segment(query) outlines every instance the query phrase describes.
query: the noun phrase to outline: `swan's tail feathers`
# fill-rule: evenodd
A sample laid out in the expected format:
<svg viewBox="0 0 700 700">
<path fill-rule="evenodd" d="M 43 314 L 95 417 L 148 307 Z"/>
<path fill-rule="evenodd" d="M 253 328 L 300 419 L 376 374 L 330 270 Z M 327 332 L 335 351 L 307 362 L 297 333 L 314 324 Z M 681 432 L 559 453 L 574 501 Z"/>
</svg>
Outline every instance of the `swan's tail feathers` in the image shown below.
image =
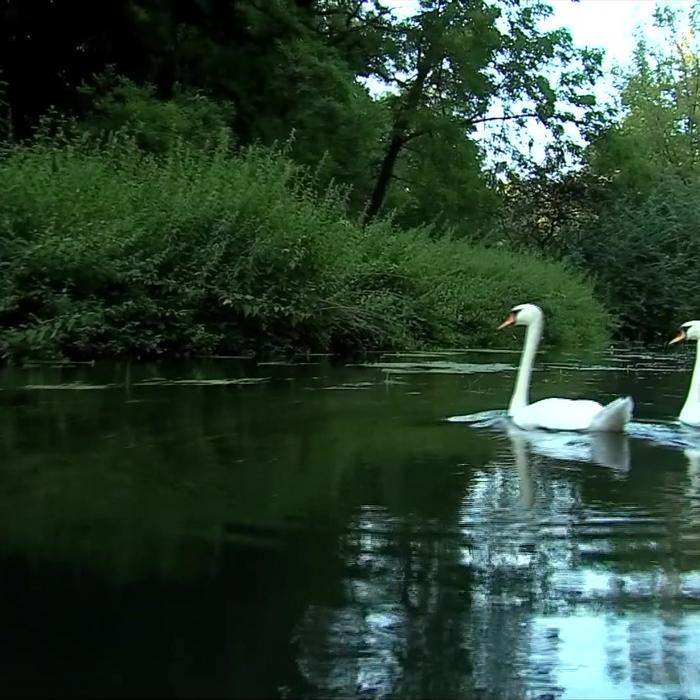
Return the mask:
<svg viewBox="0 0 700 700">
<path fill-rule="evenodd" d="M 594 418 L 591 424 L 591 431 L 612 432 L 622 432 L 626 424 L 631 420 L 634 404 L 630 396 L 616 399 L 605 406 Z"/>
</svg>

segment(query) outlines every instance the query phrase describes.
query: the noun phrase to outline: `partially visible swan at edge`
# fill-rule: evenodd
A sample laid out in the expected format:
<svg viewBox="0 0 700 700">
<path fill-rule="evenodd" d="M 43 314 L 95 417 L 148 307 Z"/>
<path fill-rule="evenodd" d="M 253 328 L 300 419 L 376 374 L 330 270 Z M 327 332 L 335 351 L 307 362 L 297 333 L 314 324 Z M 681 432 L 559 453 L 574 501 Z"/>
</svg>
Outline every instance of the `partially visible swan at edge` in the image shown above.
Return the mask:
<svg viewBox="0 0 700 700">
<path fill-rule="evenodd" d="M 548 430 L 581 431 L 622 432 L 625 426 L 631 419 L 634 402 L 630 397 L 619 398 L 604 406 L 592 400 L 575 400 L 559 398 L 551 398 L 529 403 L 529 391 L 530 379 L 537 349 L 542 333 L 544 322 L 543 311 L 533 303 L 514 306 L 498 330 L 515 325 L 523 325 L 527 327 L 525 341 L 514 390 L 507 413 L 514 424 L 523 429 L 528 430 L 543 428 Z"/>
<path fill-rule="evenodd" d="M 700 345 L 697 346 L 696 353 L 696 358 L 689 389 L 687 397 L 679 415 L 680 422 L 695 427 L 700 427 Z M 682 324 L 678 332 L 669 342 L 670 345 L 688 340 L 692 340 L 696 341 L 700 340 L 700 321 L 694 320 Z"/>
</svg>

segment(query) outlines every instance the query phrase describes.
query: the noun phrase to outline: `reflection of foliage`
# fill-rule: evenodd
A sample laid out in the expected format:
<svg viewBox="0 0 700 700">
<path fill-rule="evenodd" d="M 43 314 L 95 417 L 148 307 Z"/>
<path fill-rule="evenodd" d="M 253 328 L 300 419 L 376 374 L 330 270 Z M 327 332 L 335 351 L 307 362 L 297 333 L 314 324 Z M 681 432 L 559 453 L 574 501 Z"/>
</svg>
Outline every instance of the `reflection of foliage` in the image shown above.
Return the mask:
<svg viewBox="0 0 700 700">
<path fill-rule="evenodd" d="M 199 541 L 214 552 L 217 546 L 246 539 L 247 533 L 267 535 L 270 546 L 280 545 L 280 535 L 289 519 L 327 513 L 327 503 L 336 503 L 348 469 L 379 448 L 387 458 L 386 485 L 401 486 L 401 457 L 418 448 L 427 456 L 449 449 L 447 444 L 424 445 L 424 437 L 407 438 L 400 426 L 375 433 L 376 419 L 364 411 L 365 391 L 303 391 L 305 406 L 297 409 L 294 396 L 281 397 L 287 415 L 281 424 L 269 423 L 270 388 L 259 386 L 132 386 L 126 397 L 123 386 L 91 391 L 3 391 L 3 420 L 0 428 L 4 484 L 2 513 L 15 524 L 1 531 L 10 539 L 4 543 L 51 557 L 93 561 L 95 566 L 118 567 L 119 576 L 137 575 L 141 569 L 161 569 L 169 575 L 188 575 L 188 561 L 177 559 L 184 543 Z M 26 383 L 40 385 L 48 383 L 42 370 L 31 370 Z M 461 451 L 462 437 L 453 431 L 448 437 L 453 450 Z M 122 374 L 105 376 L 97 384 L 124 381 Z M 387 409 L 399 400 L 396 392 L 387 395 Z M 238 401 L 245 400 L 246 411 L 238 411 Z M 260 480 L 260 469 L 266 469 L 266 479 Z"/>
<path fill-rule="evenodd" d="M 468 697 L 556 693 L 566 639 L 558 639 L 561 616 L 580 615 L 615 633 L 610 671 L 620 682 L 664 684 L 687 662 L 681 633 L 663 638 L 664 654 L 648 673 L 643 667 L 664 628 L 640 635 L 617 615 L 626 610 L 634 621 L 667 610 L 670 631 L 691 601 L 686 592 L 700 563 L 693 547 L 698 535 L 690 492 L 683 508 L 671 496 L 684 474 L 641 459 L 628 474 L 529 453 L 526 465 L 518 465 L 500 436 L 436 420 L 457 407 L 469 410 L 495 407 L 505 395 L 502 372 L 468 376 L 418 374 L 407 384 L 383 384 L 377 370 L 316 365 L 295 367 L 208 364 L 132 366 L 129 384 L 118 367 L 7 372 L 0 400 L 1 487 L 0 492 L 0 548 L 5 558 L 31 562 L 32 576 L 41 582 L 48 569 L 71 571 L 108 621 L 103 643 L 110 657 L 136 665 L 135 652 L 121 649 L 110 633 L 148 634 L 147 643 L 161 646 L 161 634 L 181 639 L 183 623 L 191 636 L 160 652 L 156 668 L 185 652 L 198 662 L 200 688 L 247 688 L 252 697 L 284 684 L 291 696 Z M 221 379 L 239 375 L 271 377 L 261 385 L 166 385 L 168 378 Z M 12 383 L 44 385 L 58 381 L 69 384 L 83 378 L 111 389 L 22 391 Z M 151 610 L 144 620 L 121 621 L 110 617 L 101 599 L 127 593 L 134 598 L 112 604 L 120 610 Z M 257 678 L 245 665 L 273 645 L 274 670 Z M 539 378 L 567 382 L 557 371 L 544 371 Z M 67 593 L 59 587 L 51 604 L 64 605 Z M 613 652 L 621 647 L 632 655 L 627 666 Z M 209 671 L 224 658 L 226 670 L 213 677 Z M 607 388 L 609 372 L 593 378 Z M 205 658 L 193 648 L 201 643 L 211 657 Z"/>
<path fill-rule="evenodd" d="M 633 572 L 624 573 L 630 551 L 625 530 L 644 526 L 596 517 L 597 510 L 608 514 L 630 482 L 602 467 L 590 475 L 573 465 L 550 458 L 532 457 L 523 472 L 515 473 L 508 456 L 502 454 L 482 469 L 471 469 L 465 496 L 457 514 L 441 513 L 437 518 L 418 518 L 378 506 L 362 508 L 343 541 L 346 593 L 344 606 L 309 608 L 297 631 L 301 671 L 318 690 L 318 696 L 427 697 L 512 697 L 560 693 L 561 654 L 577 656 L 577 636 L 558 628 L 569 615 L 581 615 L 597 629 L 609 628 L 614 638 L 608 642 L 610 682 L 636 688 L 650 685 L 687 687 L 679 674 L 693 652 L 690 638 L 677 649 L 673 640 L 662 656 L 673 668 L 646 668 L 652 651 L 658 649 L 661 627 L 643 639 L 633 639 L 634 627 L 615 614 L 622 607 L 646 617 L 648 607 L 665 588 L 665 578 L 644 570 L 643 557 L 636 557 Z M 616 555 L 607 557 L 605 570 L 621 568 L 618 575 L 600 572 L 595 580 L 608 582 L 609 588 L 601 590 L 587 584 L 593 547 L 605 548 L 601 527 L 606 532 Z M 594 507 L 581 502 L 581 488 L 595 486 Z M 532 489 L 534 481 L 535 501 L 531 511 L 521 500 L 522 489 Z M 629 649 L 631 657 L 623 666 L 614 658 L 620 647 Z M 551 470 L 566 469 L 566 479 L 547 477 Z M 629 594 L 620 598 L 616 590 L 626 580 Z M 644 550 L 649 567 L 649 554 L 659 543 L 652 542 Z M 586 686 L 586 679 L 578 673 L 579 691 Z M 601 620 L 600 607 L 613 613 Z M 601 525 L 586 525 L 589 518 Z M 599 636 L 589 643 L 601 644 Z"/>
</svg>

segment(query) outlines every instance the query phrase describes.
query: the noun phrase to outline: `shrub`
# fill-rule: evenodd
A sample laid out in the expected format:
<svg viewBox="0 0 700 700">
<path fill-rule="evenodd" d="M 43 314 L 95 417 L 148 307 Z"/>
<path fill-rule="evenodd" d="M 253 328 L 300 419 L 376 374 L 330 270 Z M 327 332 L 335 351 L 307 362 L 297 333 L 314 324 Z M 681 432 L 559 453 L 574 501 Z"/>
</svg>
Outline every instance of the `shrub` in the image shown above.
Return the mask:
<svg viewBox="0 0 700 700">
<path fill-rule="evenodd" d="M 272 150 L 254 148 L 234 155 L 225 137 L 212 149 L 178 142 L 164 154 L 144 152 L 131 136 L 118 134 L 98 145 L 93 139 L 40 138 L 31 144 L 9 148 L 0 161 L 0 350 L 6 358 L 38 355 L 80 357 L 292 350 L 352 350 L 493 343 L 493 327 L 512 304 L 528 300 L 539 301 L 550 313 L 549 340 L 564 345 L 597 343 L 604 337 L 606 317 L 586 281 L 557 263 L 446 240 L 431 240 L 425 231 L 398 232 L 385 220 L 363 229 L 348 219 L 339 196 L 331 189 L 318 198 L 306 171 Z"/>
<path fill-rule="evenodd" d="M 659 177 L 652 190 L 642 196 L 637 193 L 621 193 L 604 207 L 569 253 L 571 259 L 578 267 L 595 271 L 595 281 L 600 295 L 616 318 L 620 335 L 639 340 L 662 340 L 679 324 L 698 315 L 698 307 L 695 295 L 697 277 L 694 263 L 700 254 L 700 211 L 697 206 L 697 177 L 685 182 L 679 178 Z"/>
</svg>

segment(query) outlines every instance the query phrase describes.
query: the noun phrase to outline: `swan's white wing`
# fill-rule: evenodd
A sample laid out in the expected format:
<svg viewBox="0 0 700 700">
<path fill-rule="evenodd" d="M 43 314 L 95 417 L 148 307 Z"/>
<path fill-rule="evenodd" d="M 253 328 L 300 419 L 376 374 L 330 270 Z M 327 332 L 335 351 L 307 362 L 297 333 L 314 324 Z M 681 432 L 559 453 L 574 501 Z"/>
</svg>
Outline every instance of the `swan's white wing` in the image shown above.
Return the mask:
<svg viewBox="0 0 700 700">
<path fill-rule="evenodd" d="M 549 398 L 528 405 L 520 409 L 515 410 L 511 418 L 518 427 L 528 430 L 543 428 L 549 430 L 565 430 L 579 431 L 589 429 L 594 417 L 604 408 L 600 403 L 590 400 L 578 400 L 555 398 Z"/>
</svg>

